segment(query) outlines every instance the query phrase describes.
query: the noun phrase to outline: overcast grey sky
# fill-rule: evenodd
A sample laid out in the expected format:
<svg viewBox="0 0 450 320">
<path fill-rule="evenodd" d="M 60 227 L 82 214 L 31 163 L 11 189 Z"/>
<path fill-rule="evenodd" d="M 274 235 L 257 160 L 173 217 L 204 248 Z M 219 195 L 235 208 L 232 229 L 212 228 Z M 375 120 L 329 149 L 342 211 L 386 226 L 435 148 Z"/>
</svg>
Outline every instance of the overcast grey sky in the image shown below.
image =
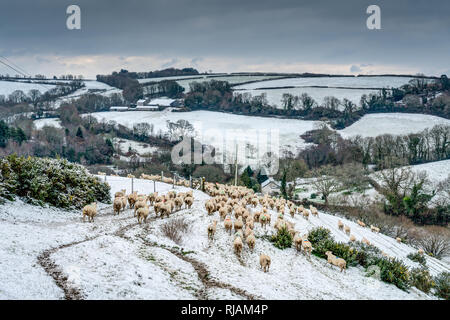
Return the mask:
<svg viewBox="0 0 450 320">
<path fill-rule="evenodd" d="M 450 1 L 446 0 L 390 0 L 386 1 L 348 0 L 311 1 L 291 0 L 148 0 L 144 1 L 132 0 L 121 1 L 111 0 L 1 0 L 0 15 L 0 55 L 5 56 L 32 74 L 43 73 L 48 75 L 68 73 L 81 74 L 90 77 L 122 68 L 132 71 L 146 71 L 168 67 L 196 67 L 201 71 L 212 70 L 216 72 L 253 71 L 356 73 L 403 73 L 450 74 Z M 81 7 L 81 30 L 67 30 L 66 25 L 66 9 L 71 3 Z M 372 3 L 381 7 L 381 30 L 368 30 L 366 26 L 366 9 Z M 0 65 L 0 73 L 15 73 Z"/>
</svg>

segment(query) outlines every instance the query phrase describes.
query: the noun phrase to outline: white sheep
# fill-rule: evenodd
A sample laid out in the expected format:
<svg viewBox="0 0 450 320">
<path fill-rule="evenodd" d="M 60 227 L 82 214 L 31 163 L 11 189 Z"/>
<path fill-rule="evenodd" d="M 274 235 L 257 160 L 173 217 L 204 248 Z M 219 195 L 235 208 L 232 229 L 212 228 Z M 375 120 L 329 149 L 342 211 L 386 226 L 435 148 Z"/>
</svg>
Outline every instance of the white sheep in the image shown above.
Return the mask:
<svg viewBox="0 0 450 320">
<path fill-rule="evenodd" d="M 89 222 L 93 222 L 94 220 L 94 218 L 97 213 L 97 204 L 96 202 L 91 204 L 84 206 L 82 210 L 83 217 L 83 221 L 85 221 L 85 216 L 88 216 L 88 220 Z"/>
<path fill-rule="evenodd" d="M 327 256 L 327 262 L 331 264 L 339 267 L 341 272 L 344 270 L 344 274 L 345 273 L 346 267 L 346 262 L 344 259 L 340 258 L 335 258 L 337 257 L 333 255 L 331 251 L 328 251 L 324 254 Z"/>
<path fill-rule="evenodd" d="M 265 254 L 261 254 L 259 258 L 260 262 L 260 267 L 265 271 L 263 272 L 268 272 L 270 267 L 271 261 L 270 257 L 269 256 Z"/>
</svg>

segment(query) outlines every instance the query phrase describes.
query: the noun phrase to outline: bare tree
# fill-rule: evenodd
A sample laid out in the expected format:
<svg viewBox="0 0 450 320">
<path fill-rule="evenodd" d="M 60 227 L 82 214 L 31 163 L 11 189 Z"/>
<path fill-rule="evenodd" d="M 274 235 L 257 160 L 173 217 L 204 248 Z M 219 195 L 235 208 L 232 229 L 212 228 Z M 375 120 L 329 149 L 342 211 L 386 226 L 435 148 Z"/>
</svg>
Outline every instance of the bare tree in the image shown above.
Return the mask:
<svg viewBox="0 0 450 320">
<path fill-rule="evenodd" d="M 334 171 L 333 167 L 329 166 L 325 166 L 321 168 L 314 171 L 314 175 L 318 178 L 312 182 L 313 185 L 318 192 L 322 195 L 325 201 L 325 204 L 328 204 L 328 197 L 333 193 L 335 193 L 341 190 L 341 184 L 337 178 L 333 176 L 333 171 Z"/>
</svg>

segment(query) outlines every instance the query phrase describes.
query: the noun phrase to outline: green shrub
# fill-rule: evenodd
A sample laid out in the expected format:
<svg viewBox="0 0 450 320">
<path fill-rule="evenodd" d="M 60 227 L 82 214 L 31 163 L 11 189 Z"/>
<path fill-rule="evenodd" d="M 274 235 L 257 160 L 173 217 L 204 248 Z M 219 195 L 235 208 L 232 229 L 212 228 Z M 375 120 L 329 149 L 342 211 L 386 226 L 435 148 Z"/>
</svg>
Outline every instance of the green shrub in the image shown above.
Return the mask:
<svg viewBox="0 0 450 320">
<path fill-rule="evenodd" d="M 385 282 L 394 284 L 399 288 L 405 290 L 410 287 L 409 278 L 409 274 L 407 266 L 400 260 L 396 259 L 390 259 L 384 257 L 380 258 L 376 258 L 374 265 L 376 265 L 380 268 L 380 272 L 381 280 Z"/>
<path fill-rule="evenodd" d="M 322 227 L 318 227 L 313 229 L 308 233 L 308 239 L 311 243 L 313 246 L 319 242 L 325 240 L 334 239 L 331 237 L 331 233 L 330 230 L 327 229 Z"/>
<path fill-rule="evenodd" d="M 375 246 L 370 246 L 359 241 L 357 241 L 352 244 L 352 246 L 356 251 L 356 259 L 358 263 L 362 266 L 366 268 L 370 266 L 375 264 L 378 258 L 382 258 L 381 251 Z"/>
<path fill-rule="evenodd" d="M 288 231 L 286 227 L 282 227 L 284 228 L 279 229 L 276 235 L 272 236 L 271 242 L 273 242 L 275 247 L 279 248 L 280 249 L 290 248 L 292 245 L 292 237 L 290 233 Z"/>
<path fill-rule="evenodd" d="M 413 286 L 426 293 L 429 293 L 431 289 L 434 285 L 434 282 L 432 277 L 427 269 L 423 268 L 413 268 L 409 273 L 410 281 L 410 285 Z"/>
<path fill-rule="evenodd" d="M 435 290 L 436 290 L 435 294 L 439 297 L 443 299 L 448 300 L 450 299 L 450 273 L 448 272 L 442 272 L 434 278 Z"/>
<path fill-rule="evenodd" d="M 64 159 L 54 159 L 31 157 L 19 157 L 15 155 L 10 155 L 0 160 L 0 196 L 12 200 L 16 195 L 22 198 L 27 202 L 40 205 L 49 204 L 57 207 L 66 208 L 80 208 L 87 204 L 96 201 L 110 203 L 110 188 L 108 184 L 100 182 L 99 179 L 89 174 L 87 170 L 81 165 L 71 163 Z"/>
<path fill-rule="evenodd" d="M 310 195 L 311 200 L 312 199 L 316 199 L 317 198 L 317 194 L 313 193 Z"/>
<path fill-rule="evenodd" d="M 406 256 L 411 260 L 415 262 L 417 262 L 424 266 L 426 266 L 426 258 L 421 254 L 417 252 L 415 253 L 411 253 Z"/>
</svg>

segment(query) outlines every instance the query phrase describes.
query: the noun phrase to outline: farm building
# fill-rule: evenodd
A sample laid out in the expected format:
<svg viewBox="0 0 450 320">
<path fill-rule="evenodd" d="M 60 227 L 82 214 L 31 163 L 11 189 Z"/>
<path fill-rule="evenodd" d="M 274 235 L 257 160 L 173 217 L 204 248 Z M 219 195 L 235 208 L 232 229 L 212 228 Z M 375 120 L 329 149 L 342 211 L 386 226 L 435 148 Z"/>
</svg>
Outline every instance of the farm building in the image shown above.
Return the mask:
<svg viewBox="0 0 450 320">
<path fill-rule="evenodd" d="M 261 192 L 264 194 L 268 194 L 279 193 L 280 191 L 280 184 L 272 178 L 269 178 L 261 184 Z"/>
</svg>

